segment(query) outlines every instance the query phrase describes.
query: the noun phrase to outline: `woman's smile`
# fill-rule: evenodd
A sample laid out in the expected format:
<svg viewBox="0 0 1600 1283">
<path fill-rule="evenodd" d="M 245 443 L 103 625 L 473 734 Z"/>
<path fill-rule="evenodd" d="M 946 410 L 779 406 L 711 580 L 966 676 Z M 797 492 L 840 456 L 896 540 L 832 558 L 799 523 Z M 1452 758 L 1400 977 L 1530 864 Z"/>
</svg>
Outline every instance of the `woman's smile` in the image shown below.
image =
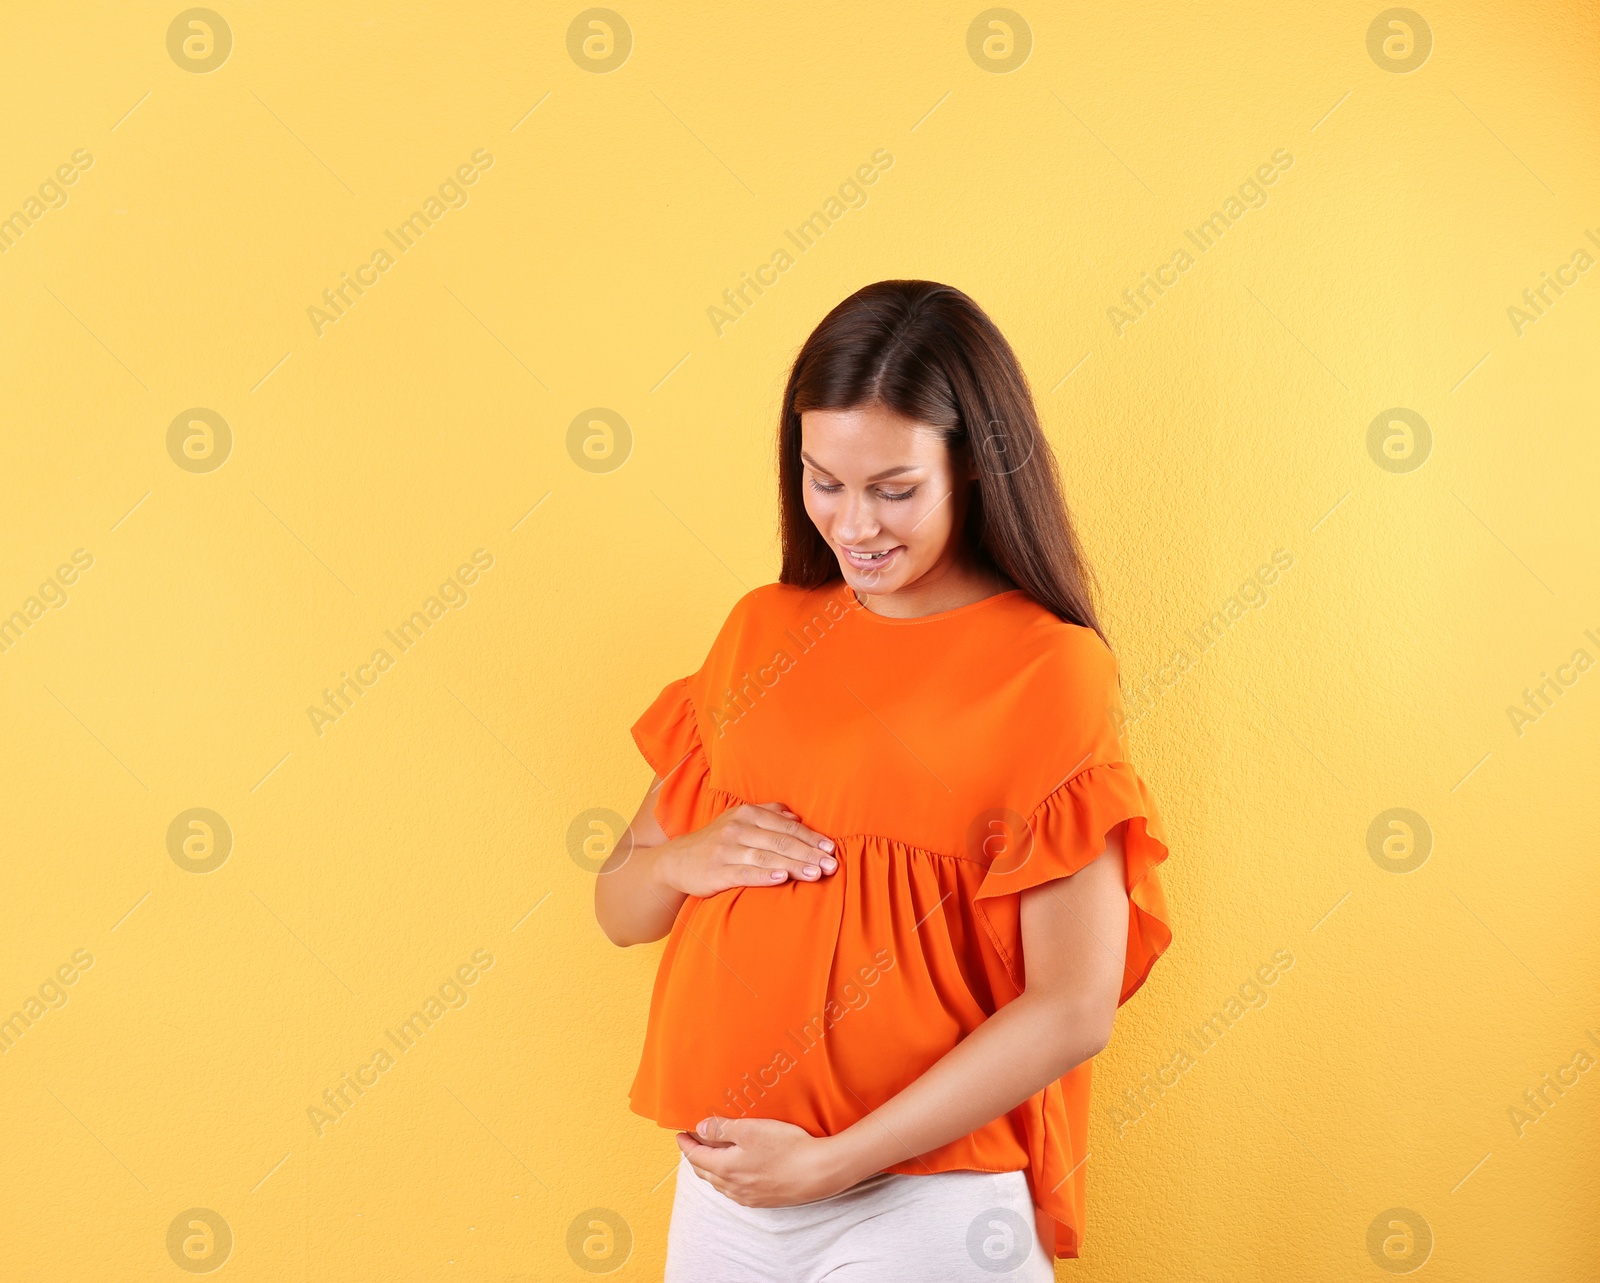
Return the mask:
<svg viewBox="0 0 1600 1283">
<path fill-rule="evenodd" d="M 903 549 L 904 545 L 895 545 L 887 549 L 871 551 L 846 547 L 841 548 L 842 553 L 851 565 L 857 569 L 864 571 L 882 572 L 894 558 L 895 554 Z"/>
</svg>

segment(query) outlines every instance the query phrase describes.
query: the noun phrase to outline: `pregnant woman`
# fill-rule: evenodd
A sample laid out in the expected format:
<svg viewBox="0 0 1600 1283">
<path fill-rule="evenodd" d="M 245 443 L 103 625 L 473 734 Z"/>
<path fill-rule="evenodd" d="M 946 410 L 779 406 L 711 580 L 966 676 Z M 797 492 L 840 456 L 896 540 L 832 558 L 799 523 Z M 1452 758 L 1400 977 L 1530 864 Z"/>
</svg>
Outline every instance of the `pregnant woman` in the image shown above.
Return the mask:
<svg viewBox="0 0 1600 1283">
<path fill-rule="evenodd" d="M 1168 854 L 1156 807 L 1126 755 L 1116 661 L 1095 618 L 1086 569 L 1022 369 L 998 328 L 965 293 L 926 281 L 883 281 L 834 307 L 797 354 L 783 397 L 778 444 L 782 563 L 779 579 L 738 599 L 698 671 L 668 683 L 632 730 L 655 777 L 629 830 L 596 879 L 596 916 L 610 940 L 623 946 L 666 938 L 631 1100 L 634 1111 L 677 1130 L 681 1154 L 667 1250 L 667 1283 L 936 1283 L 948 1279 L 1051 1280 L 1054 1258 L 1078 1257 L 1084 1233 L 1090 1061 L 1108 1042 L 1116 1009 L 1138 989 L 1172 937 L 1157 867 Z"/>
</svg>

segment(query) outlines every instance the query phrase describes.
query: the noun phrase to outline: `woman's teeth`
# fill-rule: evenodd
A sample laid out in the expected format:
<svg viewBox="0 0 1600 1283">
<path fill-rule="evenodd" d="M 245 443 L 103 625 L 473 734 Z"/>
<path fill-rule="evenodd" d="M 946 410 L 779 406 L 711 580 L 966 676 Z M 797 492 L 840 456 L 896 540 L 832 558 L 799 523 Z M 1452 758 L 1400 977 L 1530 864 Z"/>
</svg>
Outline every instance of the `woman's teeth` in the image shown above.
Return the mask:
<svg viewBox="0 0 1600 1283">
<path fill-rule="evenodd" d="M 858 568 L 864 570 L 874 570 L 878 567 L 886 564 L 889 559 L 899 551 L 900 545 L 884 550 L 857 550 L 846 548 L 844 551 L 849 561 Z"/>
</svg>

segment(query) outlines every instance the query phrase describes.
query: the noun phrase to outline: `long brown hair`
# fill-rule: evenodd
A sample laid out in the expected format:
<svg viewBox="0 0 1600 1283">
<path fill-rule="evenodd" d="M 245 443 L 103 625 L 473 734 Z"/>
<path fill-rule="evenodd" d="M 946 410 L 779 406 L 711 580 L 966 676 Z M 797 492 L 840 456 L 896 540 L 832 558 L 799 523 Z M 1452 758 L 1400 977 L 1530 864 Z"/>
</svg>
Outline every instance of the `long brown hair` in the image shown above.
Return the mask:
<svg viewBox="0 0 1600 1283">
<path fill-rule="evenodd" d="M 962 537 L 977 556 L 1063 620 L 1094 629 L 1105 640 L 1093 603 L 1093 579 L 1064 501 L 1055 456 L 1040 427 L 1026 377 L 1010 345 L 986 313 L 960 289 L 926 280 L 886 280 L 864 287 L 834 307 L 805 341 L 790 370 L 779 421 L 782 583 L 811 588 L 842 578 L 835 554 L 807 515 L 802 494 L 801 414 L 810 409 L 849 409 L 880 402 L 905 417 L 938 428 L 951 453 L 968 451 L 977 475 Z"/>
</svg>

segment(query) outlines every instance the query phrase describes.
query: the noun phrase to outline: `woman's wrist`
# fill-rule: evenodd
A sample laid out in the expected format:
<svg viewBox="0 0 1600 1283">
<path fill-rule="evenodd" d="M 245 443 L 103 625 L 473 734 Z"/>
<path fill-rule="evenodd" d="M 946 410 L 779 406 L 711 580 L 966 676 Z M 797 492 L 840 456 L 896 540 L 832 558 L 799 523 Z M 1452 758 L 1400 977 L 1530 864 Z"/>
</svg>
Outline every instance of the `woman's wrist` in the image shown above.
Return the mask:
<svg viewBox="0 0 1600 1283">
<path fill-rule="evenodd" d="M 659 896 L 671 896 L 684 894 L 676 884 L 676 872 L 679 854 L 676 839 L 671 839 L 666 843 L 650 849 L 649 856 L 650 881 Z"/>
<path fill-rule="evenodd" d="M 880 1172 L 888 1162 L 898 1161 L 891 1157 L 887 1159 L 878 1151 L 882 1146 L 873 1142 L 881 1140 L 881 1129 L 877 1129 L 870 1116 L 826 1139 L 825 1163 L 831 1184 L 836 1184 L 840 1192 Z M 877 1133 L 866 1130 L 873 1127 Z"/>
</svg>

